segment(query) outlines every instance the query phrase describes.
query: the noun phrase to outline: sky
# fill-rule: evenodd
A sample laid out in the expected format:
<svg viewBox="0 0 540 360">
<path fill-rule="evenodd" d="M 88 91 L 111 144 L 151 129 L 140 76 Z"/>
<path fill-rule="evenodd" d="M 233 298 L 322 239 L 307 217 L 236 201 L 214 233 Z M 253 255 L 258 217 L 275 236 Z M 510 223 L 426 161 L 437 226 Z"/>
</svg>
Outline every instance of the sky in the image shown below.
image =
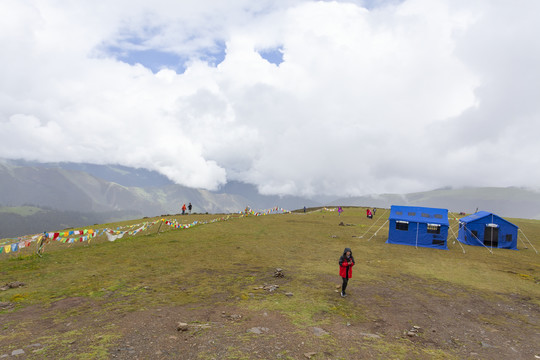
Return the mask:
<svg viewBox="0 0 540 360">
<path fill-rule="evenodd" d="M 538 188 L 540 181 L 540 21 L 540 0 L 391 0 L 387 1 L 223 0 L 113 0 L 104 2 L 59 0 L 1 0 L 0 5 L 0 158 L 48 162 L 80 162 L 98 164 L 115 164 L 158 171 L 175 182 L 190 187 L 215 190 L 232 180 L 256 185 L 262 194 L 341 197 L 383 193 L 403 193 L 447 187 L 482 186 L 518 186 Z"/>
</svg>

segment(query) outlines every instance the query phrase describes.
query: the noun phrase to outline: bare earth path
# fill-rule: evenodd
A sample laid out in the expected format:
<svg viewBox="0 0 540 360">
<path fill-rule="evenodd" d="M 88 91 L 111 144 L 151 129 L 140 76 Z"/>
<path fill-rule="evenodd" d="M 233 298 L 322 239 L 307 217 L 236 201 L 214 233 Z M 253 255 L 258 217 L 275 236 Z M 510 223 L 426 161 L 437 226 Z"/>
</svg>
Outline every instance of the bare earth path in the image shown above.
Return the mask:
<svg viewBox="0 0 540 360">
<path fill-rule="evenodd" d="M 55 302 L 49 307 L 32 306 L 0 313 L 0 358 L 15 359 L 69 358 L 142 359 L 357 359 L 365 358 L 418 359 L 444 358 L 469 359 L 540 359 L 540 308 L 530 299 L 514 294 L 489 298 L 478 292 L 472 292 L 445 284 L 408 277 L 397 278 L 389 277 L 384 283 L 364 284 L 358 279 L 351 283 L 348 297 L 342 299 L 335 291 L 335 278 L 321 280 L 328 283 L 328 295 L 336 302 L 349 302 L 352 306 L 362 309 L 362 319 L 349 319 L 347 314 L 338 315 L 321 313 L 314 319 L 320 326 L 298 326 L 276 311 L 252 310 L 247 306 L 252 299 L 231 301 L 217 297 L 205 303 L 176 306 L 169 305 L 145 309 L 132 308 L 126 310 L 129 298 L 116 297 L 96 301 L 85 298 L 68 298 Z M 283 296 L 284 289 L 263 296 Z"/>
</svg>

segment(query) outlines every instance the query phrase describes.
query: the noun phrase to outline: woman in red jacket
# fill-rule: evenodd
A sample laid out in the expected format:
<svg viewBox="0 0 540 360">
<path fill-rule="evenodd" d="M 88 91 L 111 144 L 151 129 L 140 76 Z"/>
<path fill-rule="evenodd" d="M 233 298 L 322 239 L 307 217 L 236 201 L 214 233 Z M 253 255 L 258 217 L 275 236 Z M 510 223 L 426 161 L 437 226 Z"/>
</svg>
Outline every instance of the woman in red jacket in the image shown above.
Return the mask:
<svg viewBox="0 0 540 360">
<path fill-rule="evenodd" d="M 339 273 L 343 280 L 342 287 L 341 296 L 343 297 L 347 296 L 345 291 L 349 280 L 352 276 L 352 268 L 355 264 L 351 249 L 349 248 L 345 248 L 343 254 L 339 259 L 340 271 Z"/>
</svg>

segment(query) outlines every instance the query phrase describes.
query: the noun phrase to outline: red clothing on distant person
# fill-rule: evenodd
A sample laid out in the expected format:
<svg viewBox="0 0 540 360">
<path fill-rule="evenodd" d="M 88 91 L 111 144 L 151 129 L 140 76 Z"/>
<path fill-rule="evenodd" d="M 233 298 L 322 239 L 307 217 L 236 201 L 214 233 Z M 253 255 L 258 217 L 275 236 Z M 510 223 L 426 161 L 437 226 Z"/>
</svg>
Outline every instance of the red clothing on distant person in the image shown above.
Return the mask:
<svg viewBox="0 0 540 360">
<path fill-rule="evenodd" d="M 351 279 L 352 275 L 352 268 L 355 263 L 353 255 L 352 257 L 352 252 L 350 248 L 345 248 L 345 249 L 342 256 L 340 257 L 339 262 L 340 269 L 339 270 L 339 275 L 343 278 Z"/>
</svg>

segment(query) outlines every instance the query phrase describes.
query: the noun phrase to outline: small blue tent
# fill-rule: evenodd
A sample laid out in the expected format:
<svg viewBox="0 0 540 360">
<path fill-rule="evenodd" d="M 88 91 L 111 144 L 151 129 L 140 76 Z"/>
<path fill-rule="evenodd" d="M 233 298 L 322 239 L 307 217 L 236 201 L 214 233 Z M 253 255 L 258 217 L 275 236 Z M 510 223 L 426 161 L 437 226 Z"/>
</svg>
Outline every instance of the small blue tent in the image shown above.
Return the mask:
<svg viewBox="0 0 540 360">
<path fill-rule="evenodd" d="M 483 246 L 517 250 L 517 245 L 518 227 L 512 223 L 492 213 L 484 211 L 479 211 L 477 213 L 461 218 L 459 223 L 458 240 L 462 243 L 470 245 Z"/>
<path fill-rule="evenodd" d="M 443 209 L 422 207 L 400 206 L 392 205 L 389 218 L 390 222 L 388 239 L 386 243 L 419 246 L 447 250 L 447 240 L 449 223 L 448 218 L 448 209 Z"/>
</svg>

